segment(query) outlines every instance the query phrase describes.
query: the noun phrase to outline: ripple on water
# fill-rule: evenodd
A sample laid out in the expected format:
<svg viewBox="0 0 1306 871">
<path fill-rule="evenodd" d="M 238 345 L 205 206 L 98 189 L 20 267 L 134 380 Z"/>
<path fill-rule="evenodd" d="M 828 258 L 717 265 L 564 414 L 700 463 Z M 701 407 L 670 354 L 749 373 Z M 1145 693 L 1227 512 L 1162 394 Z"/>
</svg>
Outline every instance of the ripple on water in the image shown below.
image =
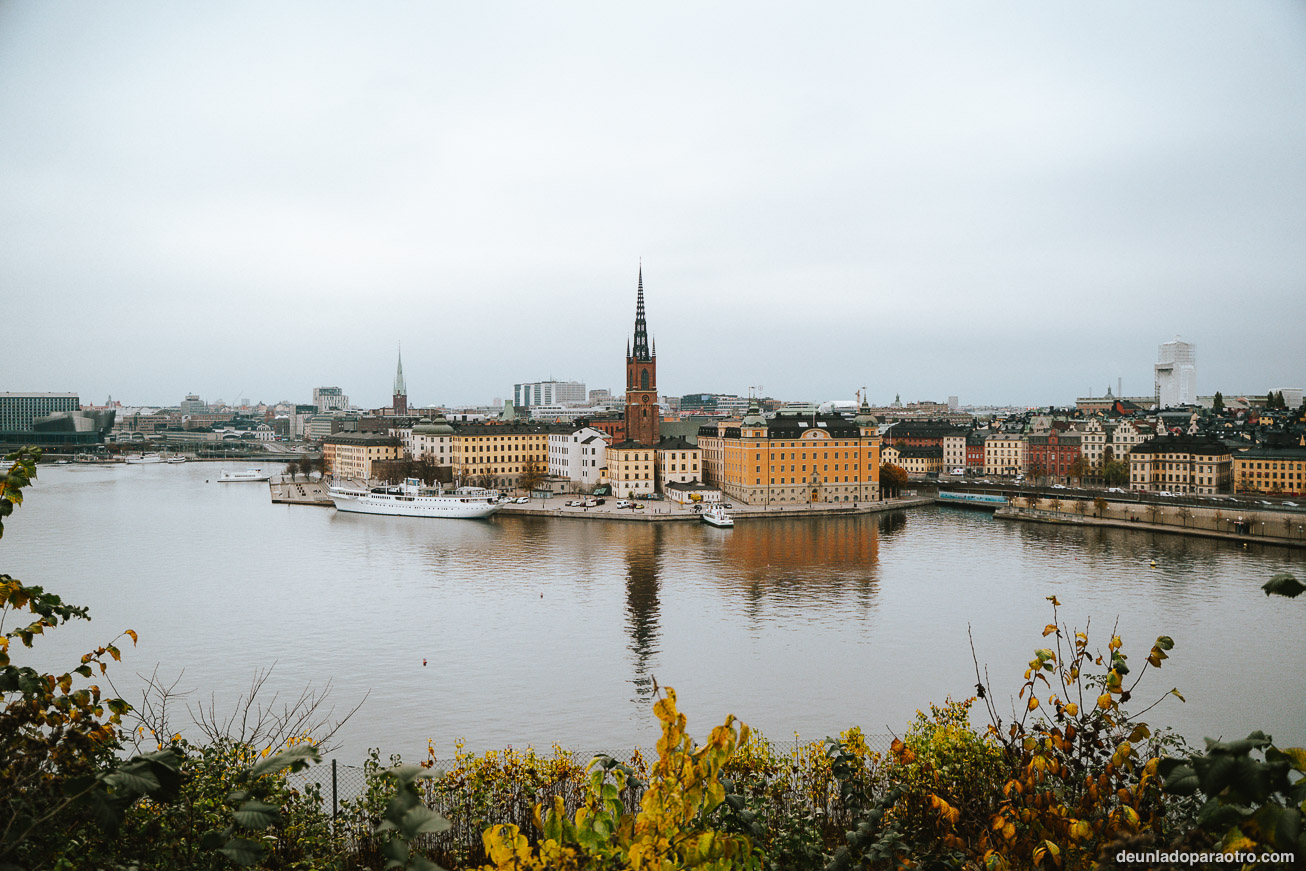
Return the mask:
<svg viewBox="0 0 1306 871">
<path fill-rule="evenodd" d="M 5 571 L 91 607 L 94 622 L 53 632 L 33 651 L 40 664 L 57 667 L 130 626 L 142 640 L 113 674 L 131 700 L 136 671 L 186 672 L 182 684 L 228 702 L 246 688 L 256 667 L 277 662 L 272 683 L 287 693 L 329 681 L 342 708 L 369 694 L 364 708 L 343 731 L 341 758 L 359 758 L 368 745 L 413 755 L 424 751 L 428 737 L 445 749 L 460 735 L 473 747 L 552 743 L 620 749 L 657 738 L 649 708 L 653 680 L 676 687 L 696 733 L 733 711 L 774 737 L 820 737 L 857 723 L 874 732 L 903 728 L 919 706 L 973 692 L 970 635 L 1001 700 L 1010 697 L 1050 615 L 1049 594 L 1062 600 L 1062 619 L 1076 627 L 1090 620 L 1098 643 L 1116 626 L 1137 659 L 1162 632 L 1177 642 L 1164 671 L 1145 683 L 1160 692 L 1178 685 L 1190 701 L 1158 707 L 1153 721 L 1168 721 L 1190 736 L 1243 734 L 1258 726 L 1283 739 L 1306 740 L 1300 700 L 1306 687 L 1306 637 L 1299 602 L 1265 598 L 1258 586 L 1275 571 L 1302 573 L 1302 553 L 1124 530 L 1048 526 L 1000 521 L 985 513 L 940 507 L 871 517 L 745 521 L 727 533 L 693 524 L 631 524 L 498 516 L 488 521 L 442 522 L 336 514 L 332 510 L 271 505 L 264 486 L 211 484 L 218 466 L 190 464 L 106 469 L 46 468 L 0 544 Z"/>
</svg>

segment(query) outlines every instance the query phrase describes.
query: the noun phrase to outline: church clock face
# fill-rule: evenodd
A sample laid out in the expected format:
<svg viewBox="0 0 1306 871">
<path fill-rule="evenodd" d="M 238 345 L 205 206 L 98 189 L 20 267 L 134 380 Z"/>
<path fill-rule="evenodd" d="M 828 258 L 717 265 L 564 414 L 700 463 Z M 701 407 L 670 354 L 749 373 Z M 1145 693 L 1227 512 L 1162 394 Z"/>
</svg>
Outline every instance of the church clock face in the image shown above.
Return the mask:
<svg viewBox="0 0 1306 871">
<path fill-rule="evenodd" d="M 641 398 L 642 403 L 649 403 L 650 401 L 650 397 L 646 395 Z"/>
</svg>

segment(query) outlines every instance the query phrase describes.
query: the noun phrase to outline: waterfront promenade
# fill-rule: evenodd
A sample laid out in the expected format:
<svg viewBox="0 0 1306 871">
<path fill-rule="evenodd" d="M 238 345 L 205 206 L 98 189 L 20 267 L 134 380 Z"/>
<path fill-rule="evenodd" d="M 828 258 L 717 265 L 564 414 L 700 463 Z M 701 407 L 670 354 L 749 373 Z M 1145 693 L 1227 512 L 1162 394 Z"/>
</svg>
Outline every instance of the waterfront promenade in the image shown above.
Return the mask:
<svg viewBox="0 0 1306 871">
<path fill-rule="evenodd" d="M 499 515 L 533 516 L 570 519 L 592 519 L 643 522 L 692 522 L 701 519 L 691 506 L 683 506 L 671 501 L 639 501 L 640 509 L 616 508 L 617 499 L 604 497 L 604 504 L 590 508 L 567 506 L 567 502 L 582 498 L 573 494 L 556 496 L 546 499 L 533 499 L 527 504 L 506 503 L 500 510 Z M 789 505 L 754 506 L 732 501 L 731 513 L 737 520 L 773 517 L 845 516 L 877 513 L 931 504 L 936 500 L 931 496 L 911 496 L 902 498 L 856 503 L 821 503 Z M 283 475 L 273 477 L 269 482 L 271 501 L 275 504 L 286 504 L 334 507 L 327 494 L 328 481 L 295 479 Z M 363 486 L 362 482 L 344 482 L 354 486 Z"/>
<path fill-rule="evenodd" d="M 565 502 L 576 500 L 576 496 L 555 496 L 548 499 L 532 499 L 528 505 L 506 504 L 499 514 L 575 519 L 595 519 L 640 522 L 693 522 L 701 519 L 689 504 L 683 506 L 671 501 L 640 501 L 641 509 L 616 508 L 616 499 L 606 497 L 603 505 L 588 508 L 566 506 Z M 933 496 L 912 496 L 887 500 L 855 503 L 833 503 L 749 505 L 727 499 L 733 507 L 728 511 L 737 522 L 766 518 L 783 518 L 872 514 L 933 504 Z"/>
</svg>

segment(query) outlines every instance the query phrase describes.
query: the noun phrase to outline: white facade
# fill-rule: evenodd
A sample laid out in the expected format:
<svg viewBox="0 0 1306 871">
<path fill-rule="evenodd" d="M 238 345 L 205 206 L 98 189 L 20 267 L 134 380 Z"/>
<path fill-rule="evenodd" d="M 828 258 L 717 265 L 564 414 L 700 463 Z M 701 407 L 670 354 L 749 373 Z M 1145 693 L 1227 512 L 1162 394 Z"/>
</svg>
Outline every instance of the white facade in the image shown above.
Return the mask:
<svg viewBox="0 0 1306 871">
<path fill-rule="evenodd" d="M 343 411 L 348 409 L 348 398 L 339 387 L 319 387 L 313 389 L 313 404 L 318 408 L 319 412 Z"/>
<path fill-rule="evenodd" d="M 1163 343 L 1159 348 L 1158 363 L 1154 365 L 1155 381 L 1155 396 L 1158 408 L 1164 408 L 1194 404 L 1196 400 L 1195 346 L 1177 339 L 1171 342 Z"/>
<path fill-rule="evenodd" d="M 583 427 L 570 433 L 551 433 L 548 438 L 548 471 L 550 476 L 569 479 L 575 485 L 586 488 L 597 486 L 600 482 L 600 471 L 605 468 L 608 438 L 602 431 L 589 427 Z"/>
<path fill-rule="evenodd" d="M 955 435 L 944 435 L 942 441 L 944 470 L 945 474 L 956 468 L 965 468 L 966 462 L 966 436 L 963 432 Z"/>
<path fill-rule="evenodd" d="M 534 420 L 554 421 L 559 420 L 573 421 L 579 418 L 586 418 L 604 414 L 610 410 L 607 406 L 569 407 L 557 405 L 532 405 L 527 410 L 529 419 Z"/>
<path fill-rule="evenodd" d="M 538 405 L 557 406 L 572 404 L 584 404 L 588 402 L 586 385 L 582 382 L 572 381 L 565 382 L 553 381 L 519 383 L 514 385 L 513 404 L 519 408 Z"/>
</svg>

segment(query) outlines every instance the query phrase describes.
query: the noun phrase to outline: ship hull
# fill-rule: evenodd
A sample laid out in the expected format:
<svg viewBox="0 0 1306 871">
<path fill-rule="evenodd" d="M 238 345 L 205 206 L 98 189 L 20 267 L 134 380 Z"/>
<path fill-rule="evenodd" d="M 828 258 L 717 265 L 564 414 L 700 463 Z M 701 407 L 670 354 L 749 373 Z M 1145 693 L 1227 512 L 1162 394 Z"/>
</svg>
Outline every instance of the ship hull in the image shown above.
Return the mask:
<svg viewBox="0 0 1306 871">
<path fill-rule="evenodd" d="M 333 496 L 332 500 L 337 510 L 343 512 L 390 516 L 463 519 L 485 518 L 492 515 L 500 509 L 500 505 L 479 501 L 464 501 L 456 497 L 417 497 L 409 501 L 404 501 L 364 497 L 358 498 Z"/>
</svg>

